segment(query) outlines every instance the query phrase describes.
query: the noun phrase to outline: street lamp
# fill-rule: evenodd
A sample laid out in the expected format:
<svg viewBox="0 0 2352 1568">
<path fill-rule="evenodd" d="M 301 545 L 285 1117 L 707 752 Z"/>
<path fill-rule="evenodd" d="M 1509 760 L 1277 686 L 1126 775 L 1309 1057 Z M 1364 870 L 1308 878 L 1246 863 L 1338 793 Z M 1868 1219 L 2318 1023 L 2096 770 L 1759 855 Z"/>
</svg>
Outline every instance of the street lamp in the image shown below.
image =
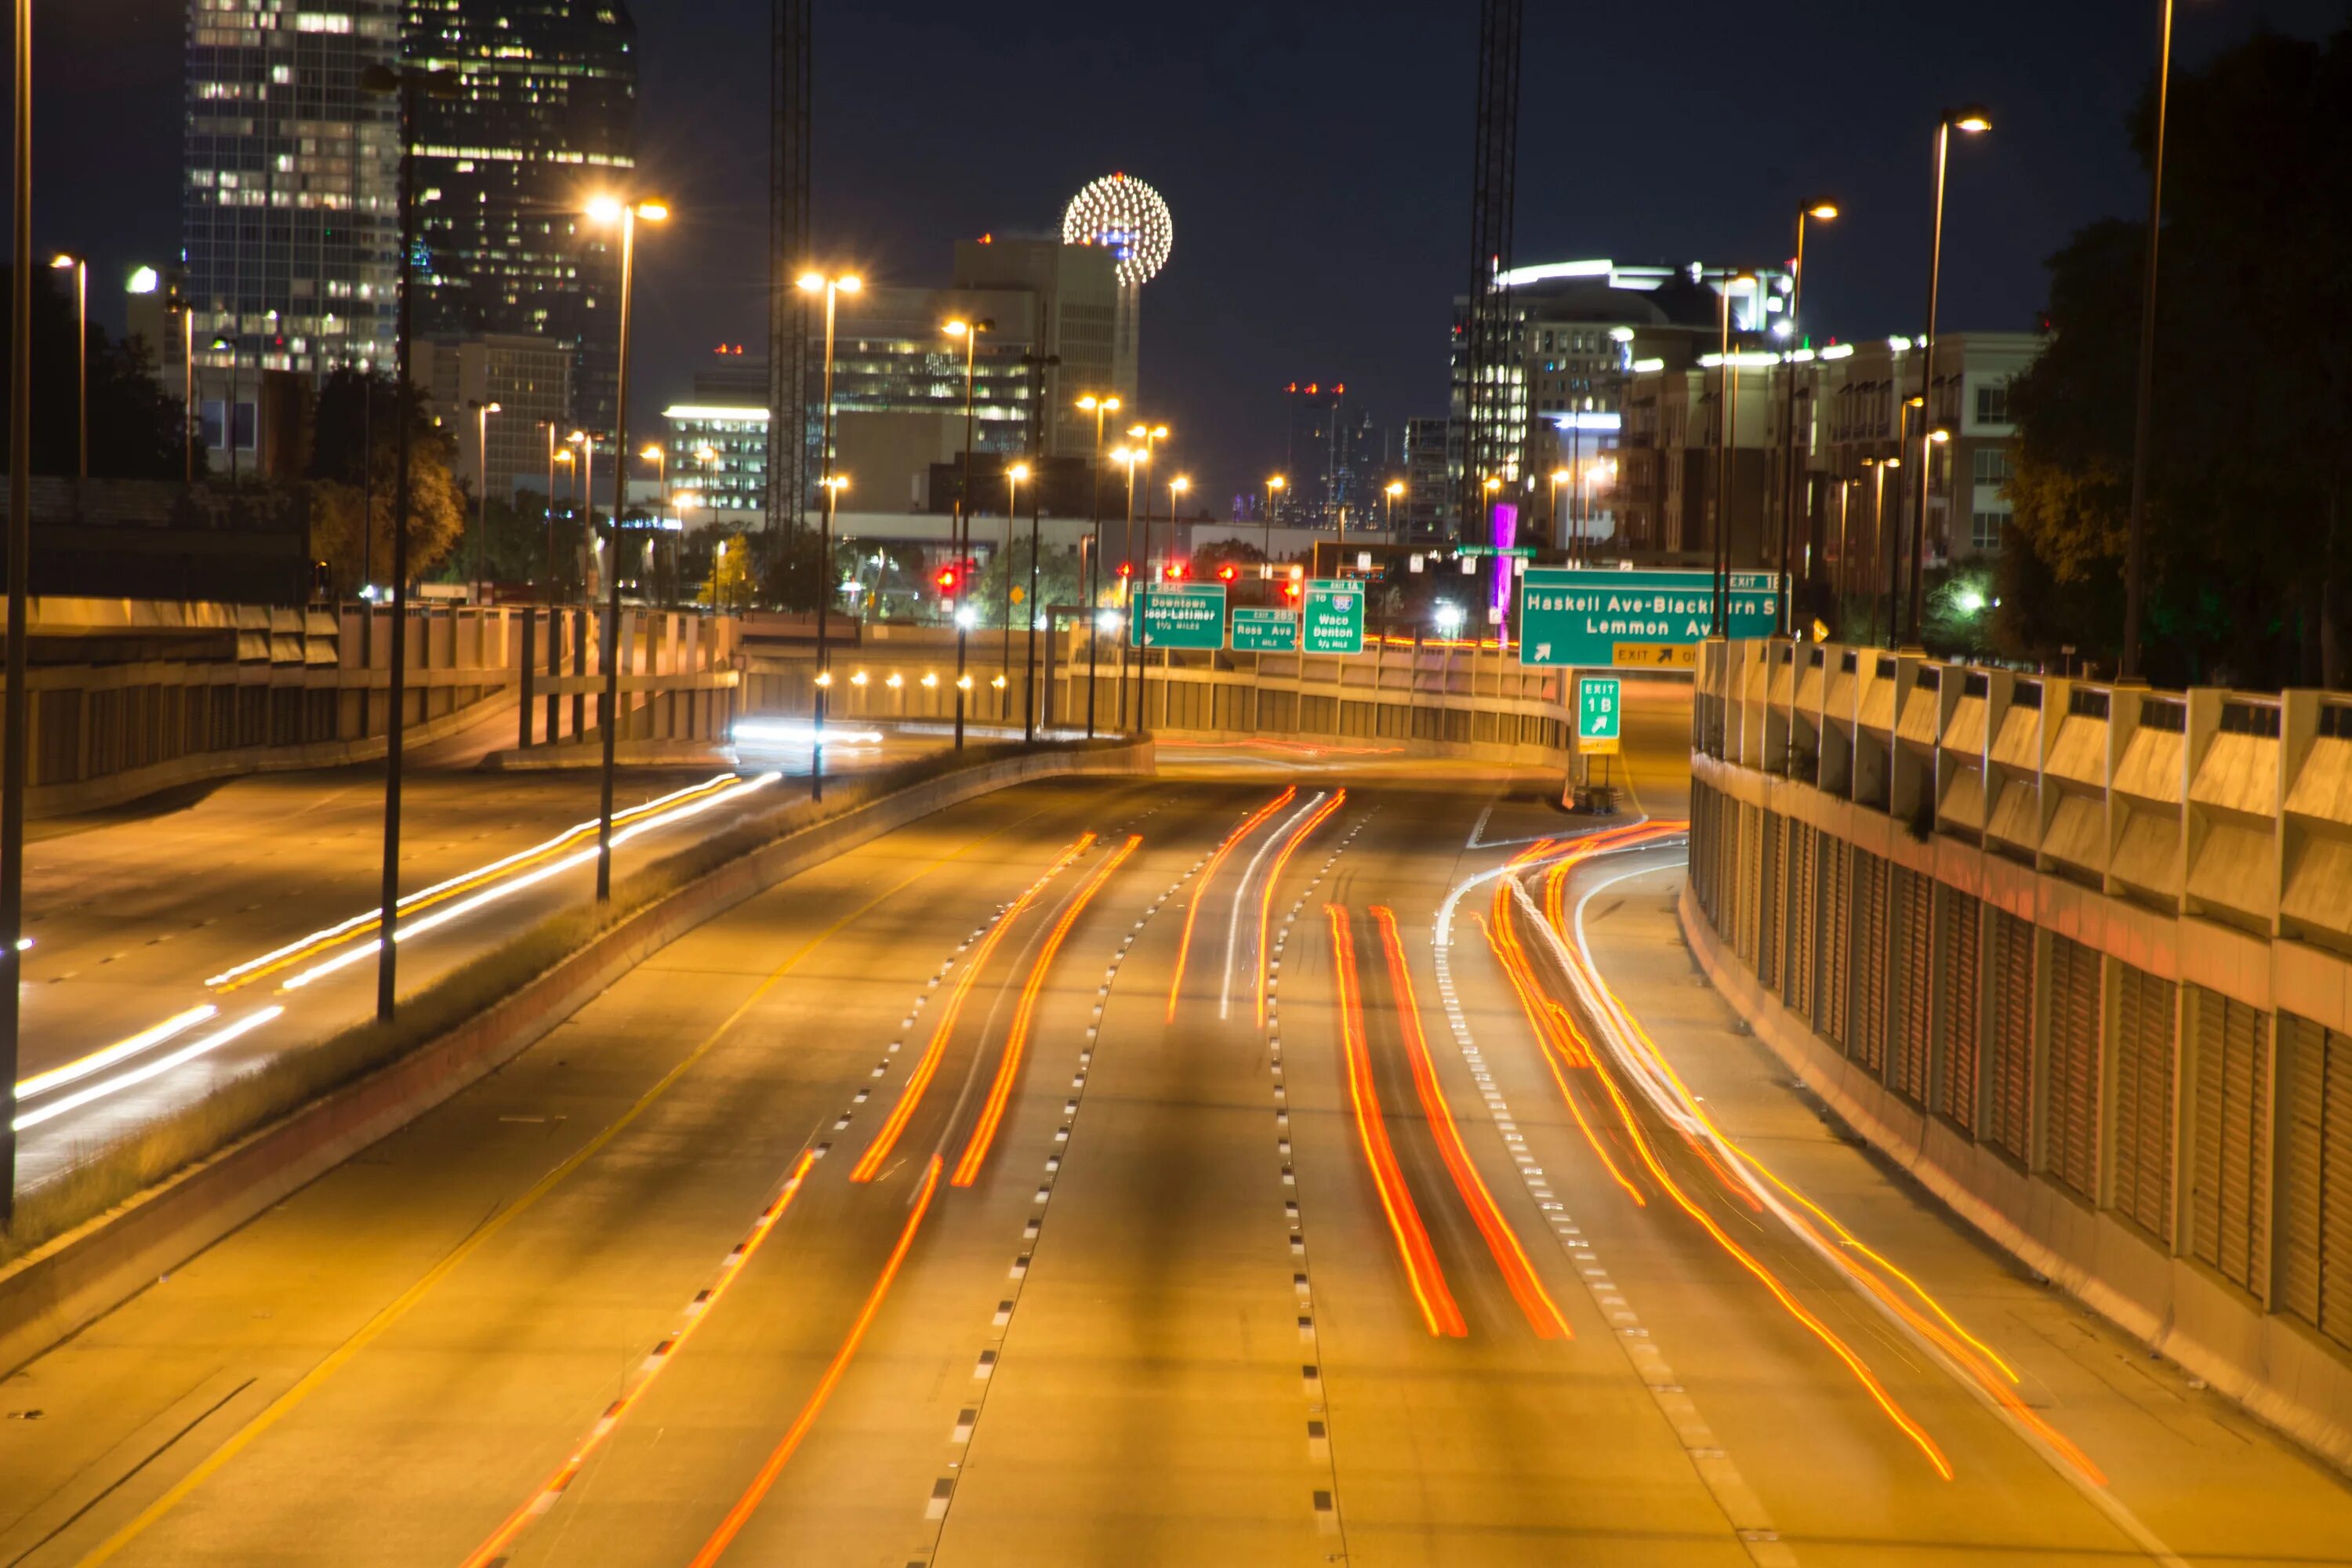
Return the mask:
<svg viewBox="0 0 2352 1568">
<path fill-rule="evenodd" d="M 1923 433 L 1933 426 L 1935 390 L 1934 373 L 1948 154 L 1951 134 L 1955 130 L 1972 136 L 1990 130 L 1990 115 L 1978 106 L 1945 110 L 1940 117 L 1936 138 L 1933 214 L 1926 332 L 1922 344 L 1921 403 Z M 1916 494 L 1905 634 L 1909 644 L 1918 643 L 1926 537 L 1927 529 L 1931 465 L 1923 447 Z"/>
<path fill-rule="evenodd" d="M 79 448 L 78 479 L 86 482 L 89 477 L 88 337 L 87 258 L 59 252 L 49 264 L 53 269 L 71 269 L 74 274 L 77 321 L 77 365 Z"/>
<path fill-rule="evenodd" d="M 1268 498 L 1265 517 L 1262 554 L 1267 570 L 1271 570 L 1271 531 L 1280 494 L 1286 486 L 1286 478 L 1277 474 L 1268 478 L 1265 482 Z"/>
<path fill-rule="evenodd" d="M 2118 675 L 2123 681 L 2139 679 L 2139 637 L 2145 605 L 2147 472 L 2152 425 L 2153 361 L 2156 333 L 2158 250 L 2174 0 L 2160 0 L 2159 53 L 2152 144 L 2150 196 L 2144 263 L 2143 306 L 2137 379 L 2134 438 L 2127 527 L 2125 611 Z"/>
<path fill-rule="evenodd" d="M 1006 468 L 1007 508 L 1004 528 L 1003 563 L 1004 580 L 1003 638 L 1000 659 L 1000 722 L 1009 720 L 1009 685 L 1001 678 L 1009 673 L 1013 585 L 1013 531 L 1018 486 L 1031 477 L 1031 468 L 1025 463 L 1015 463 Z"/>
<path fill-rule="evenodd" d="M 1087 593 L 1088 615 L 1093 616 L 1099 608 L 1100 589 L 1102 446 L 1105 416 L 1118 410 L 1121 405 L 1118 397 L 1089 394 L 1077 398 L 1076 406 L 1095 416 L 1095 457 L 1093 471 L 1093 517 Z M 1097 670 L 1097 641 L 1094 628 L 1090 628 L 1087 644 L 1088 651 L 1087 737 L 1091 741 L 1095 737 Z"/>
<path fill-rule="evenodd" d="M 954 524 L 957 559 L 961 569 L 970 559 L 971 493 L 975 431 L 976 349 L 981 333 L 993 330 L 992 319 L 954 320 L 943 323 L 943 331 L 964 344 L 965 441 L 957 492 Z M 959 751 L 964 746 L 967 683 L 966 669 L 968 627 L 962 611 L 969 588 L 960 569 L 956 588 L 957 668 L 954 744 Z"/>
<path fill-rule="evenodd" d="M 1780 563 L 1783 577 L 1779 628 L 1785 636 L 1793 628 L 1794 578 L 1790 567 L 1794 515 L 1801 490 L 1797 476 L 1797 450 L 1794 413 L 1797 370 L 1793 351 L 1801 345 L 1797 335 L 1804 279 L 1805 243 L 1809 220 L 1828 222 L 1839 216 L 1840 207 L 1826 198 L 1816 198 L 1800 205 L 1795 219 L 1795 252 L 1791 270 L 1791 293 L 1786 321 L 1792 356 L 1787 359 L 1783 428 L 1783 498 Z"/>
<path fill-rule="evenodd" d="M 1384 493 L 1387 501 L 1386 521 L 1389 531 L 1394 532 L 1394 506 L 1407 489 L 1403 481 L 1392 479 L 1384 486 Z"/>
<path fill-rule="evenodd" d="M 1560 512 L 1560 486 L 1574 479 L 1573 470 L 1567 468 L 1557 468 L 1549 476 L 1549 496 L 1552 522 L 1552 536 L 1554 544 L 1559 545 L 1562 542 L 1559 531 Z M 1572 548 L 1569 553 L 1573 557 Z"/>
<path fill-rule="evenodd" d="M 393 549 L 393 599 L 389 656 L 384 814 L 380 884 L 377 1011 L 378 1021 L 390 1022 L 395 1005 L 401 807 L 404 772 L 408 555 L 412 484 L 410 457 L 415 402 L 411 373 L 414 307 L 413 268 L 415 249 L 415 139 L 419 95 L 453 99 L 459 90 L 454 71 L 425 72 L 374 64 L 362 71 L 359 84 L 363 92 L 396 96 L 399 156 L 397 196 L 396 419 L 394 500 L 391 523 Z M 231 342 L 231 387 L 226 423 L 234 488 L 236 447 L 235 366 L 236 349 Z"/>
<path fill-rule="evenodd" d="M 601 798 L 595 898 L 600 904 L 609 901 L 611 885 L 612 836 L 619 707 L 620 542 L 625 504 L 631 314 L 635 226 L 641 220 L 656 224 L 668 218 L 670 209 L 660 201 L 604 195 L 593 198 L 585 210 L 595 222 L 619 225 L 622 237 L 618 332 L 618 365 L 616 387 L 614 488 L 612 523 L 613 553 L 607 564 L 608 584 L 606 622 L 602 641 L 604 680 L 599 722 L 603 732 Z"/>
<path fill-rule="evenodd" d="M 857 293 L 863 287 L 858 276 L 812 269 L 798 276 L 795 285 L 805 293 L 822 293 L 824 304 L 823 345 L 820 479 L 822 497 L 818 574 L 816 661 L 820 679 L 829 673 L 829 623 L 831 528 L 838 493 L 847 482 L 833 471 L 834 454 L 831 438 L 834 406 L 835 350 L 838 297 L 844 293 Z M 825 684 L 817 685 L 813 703 L 812 800 L 823 799 L 823 747 L 829 693 Z"/>
<path fill-rule="evenodd" d="M 489 416 L 503 411 L 498 402 L 471 401 L 470 405 L 476 413 L 478 427 L 477 454 L 478 458 L 477 497 L 478 521 L 474 544 L 474 583 L 477 595 L 481 594 L 484 582 L 484 553 L 488 525 L 487 457 L 487 420 Z"/>
<path fill-rule="evenodd" d="M 1717 500 L 1714 533 L 1714 577 L 1709 636 L 1718 637 L 1727 635 L 1727 610 L 1732 458 L 1736 429 L 1736 374 L 1731 349 L 1731 294 L 1742 283 L 1753 290 L 1758 281 L 1752 273 L 1743 271 L 1725 279 L 1719 289 L 1720 342 L 1717 370 L 1718 416 L 1717 426 Z"/>
<path fill-rule="evenodd" d="M 1140 647 L 1141 623 L 1139 619 L 1138 588 L 1131 575 L 1132 564 L 1122 563 L 1122 604 L 1133 633 L 1121 636 L 1120 649 L 1118 710 L 1122 728 L 1128 723 L 1125 704 L 1129 644 L 1133 640 Z M 1122 535 L 1126 552 L 1131 552 L 1134 527 L 1136 468 L 1147 459 L 1147 454 L 1139 448 L 1121 447 L 1109 454 L 1112 459 L 1126 468 L 1126 521 Z M 1140 680 L 1139 677 L 1139 710 L 1136 726 L 1140 727 Z"/>
</svg>

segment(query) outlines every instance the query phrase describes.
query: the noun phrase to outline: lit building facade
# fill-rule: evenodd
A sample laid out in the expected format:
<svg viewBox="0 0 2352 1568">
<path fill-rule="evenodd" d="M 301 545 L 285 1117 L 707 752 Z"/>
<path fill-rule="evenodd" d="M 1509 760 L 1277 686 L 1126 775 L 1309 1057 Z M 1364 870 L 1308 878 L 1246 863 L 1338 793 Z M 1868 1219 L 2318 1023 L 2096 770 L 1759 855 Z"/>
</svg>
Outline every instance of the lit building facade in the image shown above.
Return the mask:
<svg viewBox="0 0 2352 1568">
<path fill-rule="evenodd" d="M 1103 246 L 1063 244 L 1058 239 L 985 237 L 956 243 L 954 280 L 957 289 L 982 291 L 997 298 L 1017 294 L 1030 299 L 1023 318 L 1033 324 L 1032 353 L 1059 361 L 1044 368 L 1044 398 L 1051 416 L 1044 424 L 1045 452 L 1048 456 L 1091 457 L 1095 433 L 1093 416 L 1076 407 L 1076 398 L 1088 393 L 1118 395 L 1131 411 L 1135 401 L 1137 339 L 1120 332 L 1121 290 L 1115 251 Z"/>
<path fill-rule="evenodd" d="M 396 58 L 400 0 L 338 0 L 333 9 L 295 10 L 279 0 L 189 0 L 185 55 L 182 258 L 184 297 L 193 308 L 201 422 L 216 452 L 254 453 L 259 443 L 260 377 L 273 372 L 311 377 L 338 367 L 379 365 L 394 353 L 397 245 L 397 127 L 393 100 L 361 90 L 362 71 Z"/>
<path fill-rule="evenodd" d="M 542 336 L 563 344 L 571 355 L 572 420 L 596 430 L 614 427 L 617 376 L 617 237 L 588 221 L 581 211 L 591 194 L 628 183 L 635 157 L 635 28 L 623 0 L 407 0 L 404 52 L 411 66 L 457 74 L 457 96 L 420 102 L 416 153 L 420 269 L 417 280 L 417 331 L 429 336 Z"/>
<path fill-rule="evenodd" d="M 444 424 L 456 432 L 459 449 L 459 476 L 470 486 L 479 474 L 486 495 L 509 499 L 520 487 L 544 492 L 549 483 L 549 432 L 552 428 L 559 447 L 571 429 L 572 355 L 566 344 L 546 337 L 497 335 L 421 346 L 415 357 L 420 385 Z M 477 409 L 497 405 L 486 420 L 477 417 Z M 486 428 L 487 451 L 477 450 Z"/>
</svg>

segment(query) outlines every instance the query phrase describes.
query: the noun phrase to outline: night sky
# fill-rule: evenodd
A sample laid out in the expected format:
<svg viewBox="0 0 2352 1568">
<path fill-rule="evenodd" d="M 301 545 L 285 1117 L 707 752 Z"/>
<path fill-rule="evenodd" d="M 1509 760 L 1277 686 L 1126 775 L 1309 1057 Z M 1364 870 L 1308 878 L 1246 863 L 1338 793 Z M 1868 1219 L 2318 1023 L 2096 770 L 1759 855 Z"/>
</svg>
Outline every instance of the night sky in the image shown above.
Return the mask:
<svg viewBox="0 0 2352 1568">
<path fill-rule="evenodd" d="M 826 255 L 881 283 L 945 283 L 954 237 L 1047 229 L 1087 178 L 1121 169 L 1156 184 L 1174 213 L 1175 254 L 1143 300 L 1142 402 L 1178 433 L 1170 455 L 1213 498 L 1231 495 L 1280 462 L 1284 382 L 1342 380 L 1385 422 L 1444 410 L 1448 300 L 1465 286 L 1475 4 L 1276 5 L 1203 0 L 1175 6 L 816 0 L 815 221 Z M 1947 331 L 2025 329 L 2043 298 L 2042 260 L 2084 220 L 2141 209 L 2146 189 L 2122 124 L 2154 65 L 2157 0 L 1981 0 L 1954 6 L 1848 0 L 1593 5 L 1538 2 L 1528 6 L 1517 258 L 1774 262 L 1785 258 L 1795 202 L 1816 191 L 1839 200 L 1847 216 L 1809 241 L 1808 324 L 1819 335 L 1916 331 L 1924 310 L 1932 129 L 1939 107 L 1974 99 L 1990 109 L 1995 131 L 1957 150 L 1950 189 L 1943 317 Z M 768 195 L 765 0 L 630 0 L 641 34 L 641 164 L 648 187 L 672 197 L 678 218 L 640 247 L 637 421 L 642 428 L 716 342 L 761 340 Z M 89 250 L 100 319 L 120 320 L 107 280 L 177 249 L 183 6 L 178 0 L 37 0 L 37 244 Z M 2186 65 L 2261 26 L 2311 36 L 2344 23 L 2347 0 L 2181 0 L 2178 47 Z"/>
</svg>

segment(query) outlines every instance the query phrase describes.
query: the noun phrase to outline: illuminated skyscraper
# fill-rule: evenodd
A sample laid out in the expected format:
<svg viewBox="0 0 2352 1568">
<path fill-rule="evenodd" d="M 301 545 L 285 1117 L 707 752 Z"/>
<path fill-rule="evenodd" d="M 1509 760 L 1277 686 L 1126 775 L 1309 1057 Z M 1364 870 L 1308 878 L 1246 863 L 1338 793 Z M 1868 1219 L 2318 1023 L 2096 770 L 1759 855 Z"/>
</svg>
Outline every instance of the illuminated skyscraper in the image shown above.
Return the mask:
<svg viewBox="0 0 2352 1568">
<path fill-rule="evenodd" d="M 183 244 L 186 297 L 192 303 L 206 437 L 225 453 L 224 405 L 235 405 L 238 451 L 255 450 L 254 416 L 262 372 L 316 374 L 341 365 L 381 362 L 393 349 L 396 248 L 396 129 L 390 101 L 360 90 L 361 71 L 394 58 L 399 18 L 398 0 L 341 0 L 333 8 L 297 11 L 276 0 L 189 0 L 184 132 Z"/>
<path fill-rule="evenodd" d="M 594 428 L 614 423 L 616 370 L 617 248 L 613 239 L 581 216 L 589 194 L 628 183 L 635 153 L 635 28 L 623 0 L 406 0 L 406 58 L 420 68 L 455 70 L 460 81 L 455 99 L 428 99 L 421 107 L 417 139 L 420 255 L 418 331 L 435 337 L 533 336 L 569 345 L 576 419 Z"/>
</svg>

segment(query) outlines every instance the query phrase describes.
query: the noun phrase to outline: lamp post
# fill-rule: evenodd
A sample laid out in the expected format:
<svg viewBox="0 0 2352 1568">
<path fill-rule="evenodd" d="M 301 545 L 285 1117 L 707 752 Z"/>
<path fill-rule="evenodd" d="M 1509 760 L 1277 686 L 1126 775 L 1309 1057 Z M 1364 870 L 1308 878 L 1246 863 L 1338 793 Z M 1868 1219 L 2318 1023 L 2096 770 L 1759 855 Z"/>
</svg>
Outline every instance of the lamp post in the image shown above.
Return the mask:
<svg viewBox="0 0 2352 1568">
<path fill-rule="evenodd" d="M 473 401 L 470 405 L 476 414 L 478 426 L 477 525 L 474 545 L 474 573 L 475 591 L 478 595 L 482 593 L 485 581 L 485 549 L 488 527 L 487 457 L 487 422 L 489 416 L 502 411 L 499 403 Z"/>
<path fill-rule="evenodd" d="M 816 676 L 814 698 L 811 799 L 822 800 L 824 735 L 829 707 L 829 626 L 831 527 L 838 492 L 847 482 L 834 472 L 831 437 L 834 408 L 835 350 L 838 295 L 860 291 L 863 279 L 852 273 L 833 274 L 812 268 L 797 277 L 796 287 L 805 292 L 824 295 L 820 467 L 822 500 L 818 563 Z"/>
<path fill-rule="evenodd" d="M 1129 429 L 1130 440 L 1142 442 L 1140 460 L 1148 467 L 1157 441 L 1167 437 L 1170 432 L 1165 425 L 1152 426 L 1139 423 Z M 1142 561 L 1141 565 L 1149 577 L 1151 554 L 1151 519 L 1150 513 L 1150 498 L 1148 490 L 1145 497 L 1145 509 Z M 1131 554 L 1134 550 L 1130 520 L 1130 536 L 1125 542 L 1125 550 Z"/>
<path fill-rule="evenodd" d="M 1390 532 L 1394 533 L 1394 507 L 1397 501 L 1407 490 L 1403 481 L 1391 479 L 1384 487 L 1387 507 L 1385 517 L 1387 527 Z"/>
<path fill-rule="evenodd" d="M 1729 542 L 1737 385 L 1731 342 L 1731 294 L 1742 282 L 1753 289 L 1757 280 L 1752 274 L 1742 272 L 1726 279 L 1719 289 L 1720 341 L 1717 380 L 1718 394 L 1717 503 L 1714 533 L 1714 566 L 1710 636 L 1718 638 L 1727 635 L 1727 605 L 1730 552 Z"/>
<path fill-rule="evenodd" d="M 1191 482 L 1188 476 L 1180 475 L 1171 478 L 1169 488 L 1171 500 L 1169 539 L 1169 549 L 1172 556 L 1178 510 L 1181 497 L 1190 490 Z M 1150 731 L 1148 712 L 1148 694 L 1144 683 L 1148 681 L 1148 649 L 1141 659 L 1139 679 L 1139 730 L 1147 734 Z M 1163 712 L 1167 702 L 1169 671 L 1172 665 L 1172 649 L 1162 647 L 1163 683 Z M 1175 568 L 1162 567 L 1161 577 L 1168 577 Z"/>
<path fill-rule="evenodd" d="M 1798 456 L 1794 420 L 1796 372 L 1795 350 L 1801 346 L 1797 323 L 1801 310 L 1804 277 L 1805 244 L 1808 220 L 1831 221 L 1840 215 L 1835 203 L 1818 197 L 1799 206 L 1795 220 L 1795 251 L 1791 272 L 1791 291 L 1789 314 L 1790 355 L 1785 362 L 1787 375 L 1784 396 L 1783 441 L 1783 497 L 1780 564 L 1784 579 L 1780 606 L 1779 628 L 1785 636 L 1793 630 L 1794 574 L 1790 569 L 1794 513 L 1801 493 L 1796 467 Z"/>
<path fill-rule="evenodd" d="M 1271 571 L 1271 531 L 1280 494 L 1286 486 L 1286 478 L 1277 474 L 1268 478 L 1265 483 L 1268 496 L 1263 540 L 1262 556 L 1267 569 Z"/>
<path fill-rule="evenodd" d="M 1991 129 L 1989 115 L 1979 107 L 1948 110 L 1940 116 L 1936 139 L 1933 213 L 1926 331 L 1922 345 L 1921 419 L 1924 438 L 1914 523 L 1905 636 L 1912 646 L 1919 642 L 1922 582 L 1928 518 L 1931 462 L 1927 460 L 1935 426 L 1934 373 L 1948 153 L 1952 131 L 1975 135 Z"/>
<path fill-rule="evenodd" d="M 52 269 L 70 269 L 74 274 L 77 329 L 78 479 L 86 483 L 89 478 L 88 336 L 88 258 L 61 253 L 52 258 Z"/>
<path fill-rule="evenodd" d="M 1095 416 L 1091 552 L 1087 574 L 1088 668 L 1087 672 L 1087 739 L 1095 738 L 1098 658 L 1097 647 L 1102 518 L 1101 513 L 1102 445 L 1105 416 L 1119 409 L 1118 398 L 1088 394 L 1076 399 L 1076 406 Z"/>
<path fill-rule="evenodd" d="M 2160 0 L 2159 53 L 2152 144 L 2150 196 L 2144 259 L 2143 304 L 2137 378 L 2133 453 L 2127 527 L 2125 612 L 2118 675 L 2123 681 L 2135 681 L 2140 678 L 2139 641 L 2145 605 L 2147 476 L 2152 424 L 2153 363 L 2156 338 L 2159 241 L 2174 0 Z"/>
<path fill-rule="evenodd" d="M 653 528 L 649 530 L 645 552 L 648 578 L 654 578 L 658 542 L 661 532 L 661 512 L 664 506 L 672 504 L 667 483 L 667 450 L 659 443 L 648 443 L 638 454 L 641 461 L 652 461 L 656 468 L 656 490 Z M 645 597 L 651 597 L 656 583 L 645 584 Z"/>
<path fill-rule="evenodd" d="M 591 201 L 587 216 L 602 223 L 620 225 L 622 242 L 614 442 L 615 447 L 611 559 L 606 563 L 607 589 L 606 623 L 602 639 L 604 686 L 599 721 L 603 735 L 596 896 L 599 904 L 610 901 L 613 818 L 620 707 L 618 679 L 621 603 L 620 544 L 625 501 L 631 311 L 635 229 L 639 220 L 658 223 L 669 217 L 668 206 L 656 200 L 604 195 Z"/>
<path fill-rule="evenodd" d="M 1121 569 L 1124 622 L 1119 643 L 1120 661 L 1119 666 L 1118 714 L 1123 731 L 1128 723 L 1126 703 L 1129 642 L 1136 642 L 1139 650 L 1141 629 L 1139 617 L 1139 589 L 1132 562 L 1123 561 Z M 1121 463 L 1126 470 L 1126 520 L 1123 530 L 1124 547 L 1131 552 L 1134 528 L 1136 469 L 1143 456 L 1136 448 L 1121 447 L 1111 452 L 1112 460 Z M 1140 704 L 1140 682 L 1139 679 L 1139 723 Z"/>
<path fill-rule="evenodd" d="M 1013 542 L 1018 486 L 1031 478 L 1031 469 L 1026 463 L 1016 463 L 1006 468 L 1007 508 L 1004 529 L 1003 562 L 1005 581 L 1003 620 L 1003 638 L 1000 660 L 1000 675 L 1009 677 L 1013 594 Z M 1009 720 L 1009 689 L 1000 686 L 1000 722 Z"/>
<path fill-rule="evenodd" d="M 184 483 L 193 486 L 194 458 L 200 434 L 197 408 L 194 395 L 193 358 L 194 325 L 194 313 L 192 302 L 184 300 L 180 303 L 183 339 L 184 401 L 183 421 Z"/>
<path fill-rule="evenodd" d="M 980 334 L 994 328 L 992 319 L 953 320 L 944 323 L 942 331 L 964 344 L 965 439 L 956 500 L 954 525 L 957 568 L 954 616 L 957 648 L 954 745 L 959 751 L 964 747 L 968 683 L 967 670 L 968 612 L 971 501 L 975 430 L 976 350 Z"/>
<path fill-rule="evenodd" d="M 553 605 L 556 562 L 554 533 L 553 491 L 555 467 L 560 458 L 557 442 L 558 426 L 554 421 L 541 422 L 547 435 L 547 466 L 543 511 L 547 583 L 542 596 L 543 602 L 550 606 Z M 561 453 L 561 458 L 568 467 L 571 458 L 567 449 Z M 550 637 L 554 636 L 551 618 Z"/>
<path fill-rule="evenodd" d="M 1021 359 L 1030 376 L 1030 448 L 1039 466 L 1040 482 L 1032 486 L 1032 555 L 1028 599 L 1027 633 L 1027 670 L 1024 700 L 1024 741 L 1034 742 L 1038 689 L 1036 680 L 1037 630 L 1041 533 L 1043 450 L 1041 426 L 1044 411 L 1044 390 L 1046 369 L 1060 366 L 1059 354 L 1040 355 L 1025 351 Z"/>
<path fill-rule="evenodd" d="M 16 43 L 13 90 L 13 217 L 9 449 L 9 487 L 5 689 L 0 706 L 0 1225 L 14 1218 L 16 1167 L 14 1087 L 18 1080 L 25 807 L 28 723 L 26 689 L 30 507 L 32 355 L 31 86 L 32 0 L 13 0 Z"/>
<path fill-rule="evenodd" d="M 396 316 L 395 483 L 392 519 L 393 568 L 383 835 L 380 887 L 377 1016 L 381 1022 L 393 1018 L 395 999 L 400 838 L 404 739 L 404 703 L 409 519 L 412 489 L 410 454 L 415 412 L 411 363 L 414 307 L 412 273 L 415 235 L 414 141 L 418 97 L 428 89 L 436 97 L 452 97 L 458 91 L 454 73 L 398 70 L 378 65 L 362 71 L 361 88 L 372 93 L 396 95 L 399 145 L 397 310 Z M 226 432 L 234 469 L 236 447 L 234 381 L 235 346 L 231 344 L 232 382 Z"/>
<path fill-rule="evenodd" d="M 1570 468 L 1553 470 L 1549 477 L 1549 495 L 1553 542 L 1556 546 L 1562 544 L 1560 528 L 1560 487 L 1573 480 L 1574 475 Z M 1573 529 L 1574 521 L 1571 516 L 1570 524 Z M 1572 559 L 1572 547 L 1569 552 Z"/>
<path fill-rule="evenodd" d="M 583 574 L 583 608 L 593 602 L 595 589 L 593 555 L 591 547 L 593 530 L 593 458 L 594 437 L 587 430 L 574 429 L 566 440 L 580 450 L 581 482 L 573 496 L 575 510 L 582 510 L 581 563 Z M 584 498 L 586 504 L 583 510 L 578 503 Z"/>
</svg>

